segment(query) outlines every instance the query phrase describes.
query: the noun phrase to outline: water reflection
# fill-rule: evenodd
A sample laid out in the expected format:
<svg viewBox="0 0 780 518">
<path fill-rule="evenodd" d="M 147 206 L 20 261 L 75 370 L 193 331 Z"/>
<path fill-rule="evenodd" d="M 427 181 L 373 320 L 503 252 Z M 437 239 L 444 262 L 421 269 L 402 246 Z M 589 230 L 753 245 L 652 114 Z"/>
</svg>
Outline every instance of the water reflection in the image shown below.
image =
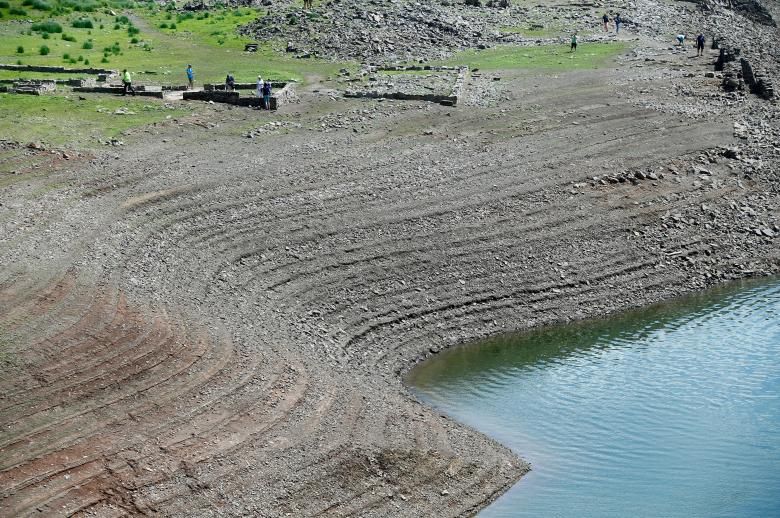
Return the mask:
<svg viewBox="0 0 780 518">
<path fill-rule="evenodd" d="M 408 380 L 421 398 L 510 446 L 532 462 L 535 471 L 483 514 L 495 516 L 780 516 L 780 282 L 735 291 L 719 292 L 610 319 L 499 338 L 446 352 L 412 372 Z"/>
</svg>

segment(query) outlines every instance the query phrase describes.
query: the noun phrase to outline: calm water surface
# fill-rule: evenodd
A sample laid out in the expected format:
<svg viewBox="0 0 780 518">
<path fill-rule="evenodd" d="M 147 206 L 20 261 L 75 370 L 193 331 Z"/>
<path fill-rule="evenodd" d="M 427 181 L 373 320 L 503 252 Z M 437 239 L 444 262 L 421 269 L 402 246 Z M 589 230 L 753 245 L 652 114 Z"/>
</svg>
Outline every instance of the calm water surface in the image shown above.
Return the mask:
<svg viewBox="0 0 780 518">
<path fill-rule="evenodd" d="M 558 328 L 499 339 L 446 352 L 412 372 L 407 381 L 421 399 L 506 444 L 531 463 L 533 471 L 505 495 L 479 515 L 485 517 L 780 517 L 780 280 L 766 284 L 698 298 L 605 321 Z"/>
</svg>

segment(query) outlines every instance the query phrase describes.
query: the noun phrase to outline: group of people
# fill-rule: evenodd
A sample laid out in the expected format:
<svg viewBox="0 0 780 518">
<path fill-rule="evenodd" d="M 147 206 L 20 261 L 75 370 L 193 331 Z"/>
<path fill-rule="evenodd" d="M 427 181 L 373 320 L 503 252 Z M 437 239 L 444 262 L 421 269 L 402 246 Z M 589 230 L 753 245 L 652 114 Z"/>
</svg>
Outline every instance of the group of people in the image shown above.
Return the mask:
<svg viewBox="0 0 780 518">
<path fill-rule="evenodd" d="M 616 34 L 619 33 L 620 25 L 624 22 L 618 12 L 614 17 L 612 21 L 614 21 Z M 604 13 L 602 17 L 603 25 L 605 33 L 609 31 L 609 27 L 608 27 L 610 19 L 607 13 Z"/>
</svg>

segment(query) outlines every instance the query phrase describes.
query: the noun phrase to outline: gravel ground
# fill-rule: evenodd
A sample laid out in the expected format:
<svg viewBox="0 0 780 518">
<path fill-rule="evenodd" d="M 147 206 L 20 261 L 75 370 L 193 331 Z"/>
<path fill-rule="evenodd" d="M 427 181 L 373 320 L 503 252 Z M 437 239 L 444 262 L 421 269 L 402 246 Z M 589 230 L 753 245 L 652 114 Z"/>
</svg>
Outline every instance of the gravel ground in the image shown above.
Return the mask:
<svg viewBox="0 0 780 518">
<path fill-rule="evenodd" d="M 339 98 L 318 85 L 300 92 L 301 101 L 274 114 L 215 105 L 207 119 L 175 119 L 122 137 L 125 145 L 49 164 L 47 174 L 32 172 L 0 191 L 0 489 L 0 515 L 317 516 L 456 516 L 473 514 L 517 481 L 529 468 L 514 452 L 416 402 L 402 384 L 402 374 L 420 360 L 448 347 L 497 333 L 612 314 L 732 280 L 780 273 L 779 118 L 777 106 L 746 93 L 724 93 L 711 73 L 714 51 L 699 59 L 670 48 L 663 38 L 641 32 L 628 36 L 636 48 L 607 69 L 563 73 L 508 72 L 471 79 L 491 84 L 488 101 L 454 109 L 433 104 Z M 680 8 L 659 2 L 650 14 Z"/>
</svg>

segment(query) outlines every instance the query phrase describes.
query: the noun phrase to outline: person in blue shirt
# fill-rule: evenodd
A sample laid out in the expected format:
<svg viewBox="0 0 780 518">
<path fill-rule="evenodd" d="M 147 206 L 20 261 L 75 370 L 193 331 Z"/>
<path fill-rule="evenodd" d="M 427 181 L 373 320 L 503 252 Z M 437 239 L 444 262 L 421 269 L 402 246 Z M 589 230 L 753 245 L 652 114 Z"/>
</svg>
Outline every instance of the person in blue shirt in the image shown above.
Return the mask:
<svg viewBox="0 0 780 518">
<path fill-rule="evenodd" d="M 701 33 L 697 36 L 696 40 L 697 50 L 697 56 L 703 56 L 705 42 L 705 38 L 703 34 Z"/>
<path fill-rule="evenodd" d="M 616 34 L 619 33 L 620 25 L 622 22 L 622 20 L 619 13 L 614 17 L 614 21 L 616 29 Z"/>
<path fill-rule="evenodd" d="M 191 64 L 188 64 L 186 71 L 187 76 L 189 85 L 189 89 L 192 89 L 194 84 L 194 72 Z"/>
</svg>

